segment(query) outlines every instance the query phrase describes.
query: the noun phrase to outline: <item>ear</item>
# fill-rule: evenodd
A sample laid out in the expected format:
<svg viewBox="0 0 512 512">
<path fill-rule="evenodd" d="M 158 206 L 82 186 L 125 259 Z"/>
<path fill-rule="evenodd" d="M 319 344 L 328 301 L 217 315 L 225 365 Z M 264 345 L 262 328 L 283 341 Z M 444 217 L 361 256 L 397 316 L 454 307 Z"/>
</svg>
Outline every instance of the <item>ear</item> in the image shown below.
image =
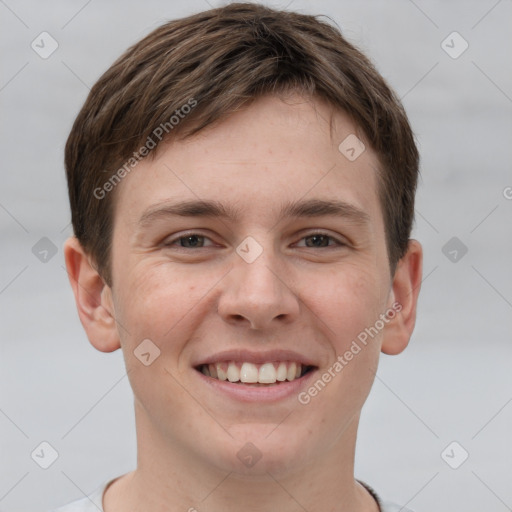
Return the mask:
<svg viewBox="0 0 512 512">
<path fill-rule="evenodd" d="M 71 237 L 64 243 L 64 252 L 66 267 L 70 283 L 74 294 L 80 320 L 92 345 L 98 350 L 104 352 L 113 352 L 121 347 L 114 314 L 112 290 L 103 280 L 93 265 L 91 259 L 86 253 L 76 237 Z"/>
<path fill-rule="evenodd" d="M 417 302 L 422 280 L 422 267 L 423 257 L 422 246 L 417 240 L 410 239 L 406 253 L 398 263 L 393 280 L 388 307 L 398 312 L 387 324 L 383 332 L 382 353 L 393 355 L 399 354 L 407 347 L 415 325 Z"/>
</svg>

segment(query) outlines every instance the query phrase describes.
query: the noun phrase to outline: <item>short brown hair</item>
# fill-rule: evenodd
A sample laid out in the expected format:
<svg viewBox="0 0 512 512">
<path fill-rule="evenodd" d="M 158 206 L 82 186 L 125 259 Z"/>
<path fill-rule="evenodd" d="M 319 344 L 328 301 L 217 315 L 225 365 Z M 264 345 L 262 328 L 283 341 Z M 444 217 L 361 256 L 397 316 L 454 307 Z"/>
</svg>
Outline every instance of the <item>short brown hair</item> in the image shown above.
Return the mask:
<svg viewBox="0 0 512 512">
<path fill-rule="evenodd" d="M 112 286 L 110 254 L 115 201 L 115 189 L 104 201 L 97 192 L 110 180 L 123 177 L 120 166 L 134 157 L 148 142 L 157 127 L 166 127 L 166 136 L 190 136 L 264 95 L 293 92 L 325 100 L 336 110 L 342 110 L 351 117 L 379 158 L 379 198 L 385 223 L 387 251 L 392 276 L 399 260 L 406 252 L 414 216 L 414 200 L 418 175 L 419 157 L 410 126 L 400 101 L 367 57 L 345 39 L 337 28 L 315 16 L 276 10 L 252 3 L 233 3 L 226 6 L 165 23 L 130 48 L 104 73 L 93 87 L 75 121 L 65 147 L 65 162 L 74 233 L 87 253 L 91 255 L 101 276 L 108 285 Z M 175 126 L 169 120 L 193 100 L 196 104 Z"/>
</svg>

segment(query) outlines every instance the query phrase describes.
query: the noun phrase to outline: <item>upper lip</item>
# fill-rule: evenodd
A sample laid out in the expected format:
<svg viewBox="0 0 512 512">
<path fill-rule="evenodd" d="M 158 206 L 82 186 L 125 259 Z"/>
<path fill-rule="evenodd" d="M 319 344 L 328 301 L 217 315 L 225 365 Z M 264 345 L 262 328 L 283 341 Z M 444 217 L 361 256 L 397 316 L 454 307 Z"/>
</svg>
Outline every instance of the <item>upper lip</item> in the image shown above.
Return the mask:
<svg viewBox="0 0 512 512">
<path fill-rule="evenodd" d="M 288 361 L 301 363 L 306 366 L 316 366 L 311 358 L 291 350 L 285 350 L 255 351 L 240 349 L 234 349 L 216 353 L 202 358 L 193 364 L 194 367 L 221 362 L 229 361 L 244 362 L 249 362 L 255 364 L 262 364 L 268 362 Z"/>
</svg>

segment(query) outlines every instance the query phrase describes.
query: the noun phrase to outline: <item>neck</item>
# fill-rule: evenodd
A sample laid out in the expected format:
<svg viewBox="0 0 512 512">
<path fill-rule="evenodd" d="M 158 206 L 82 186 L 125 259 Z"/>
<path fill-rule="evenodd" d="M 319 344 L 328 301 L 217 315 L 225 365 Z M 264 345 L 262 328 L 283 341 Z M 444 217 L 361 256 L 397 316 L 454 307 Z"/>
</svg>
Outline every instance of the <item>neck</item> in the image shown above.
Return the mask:
<svg viewBox="0 0 512 512">
<path fill-rule="evenodd" d="M 103 505 L 105 512 L 118 512 L 129 509 L 136 510 L 173 512 L 178 510 L 192 512 L 202 510 L 238 512 L 242 502 L 245 512 L 261 512 L 271 510 L 283 512 L 296 512 L 301 509 L 310 512 L 378 512 L 378 506 L 367 490 L 354 480 L 354 456 L 358 417 L 341 434 L 337 443 L 322 457 L 312 458 L 293 470 L 285 466 L 274 466 L 256 473 L 242 474 L 234 469 L 230 471 L 205 462 L 179 444 L 171 445 L 149 421 L 141 406 L 136 403 L 137 444 L 138 449 L 136 470 L 117 479 L 105 492 Z"/>
</svg>

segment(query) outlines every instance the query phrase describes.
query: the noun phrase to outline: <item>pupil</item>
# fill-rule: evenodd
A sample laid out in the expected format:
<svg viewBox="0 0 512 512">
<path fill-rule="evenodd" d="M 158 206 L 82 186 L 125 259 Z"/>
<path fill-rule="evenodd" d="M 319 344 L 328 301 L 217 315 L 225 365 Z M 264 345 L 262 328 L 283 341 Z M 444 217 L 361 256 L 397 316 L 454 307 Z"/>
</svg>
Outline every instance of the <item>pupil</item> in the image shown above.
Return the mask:
<svg viewBox="0 0 512 512">
<path fill-rule="evenodd" d="M 192 239 L 192 243 L 190 243 L 191 246 L 196 247 L 198 244 L 198 239 L 201 238 L 197 235 L 191 235 L 184 238 L 186 246 Z M 195 239 L 195 243 L 194 241 Z"/>
<path fill-rule="evenodd" d="M 327 236 L 325 235 L 312 235 L 310 238 L 311 240 L 318 241 L 319 239 L 323 239 L 326 242 L 328 242 Z M 318 244 L 314 242 L 313 241 L 313 246 L 327 246 L 328 244 L 324 243 Z"/>
</svg>

